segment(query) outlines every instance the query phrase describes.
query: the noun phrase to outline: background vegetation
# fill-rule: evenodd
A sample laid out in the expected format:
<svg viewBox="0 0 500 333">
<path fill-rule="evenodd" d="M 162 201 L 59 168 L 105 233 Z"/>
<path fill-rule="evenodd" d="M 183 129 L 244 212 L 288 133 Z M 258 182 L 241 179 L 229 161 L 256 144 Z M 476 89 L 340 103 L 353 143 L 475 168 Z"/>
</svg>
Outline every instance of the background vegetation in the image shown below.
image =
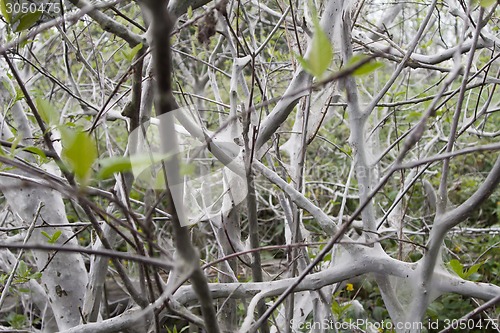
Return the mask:
<svg viewBox="0 0 500 333">
<path fill-rule="evenodd" d="M 500 118 L 497 85 L 500 81 L 497 1 L 421 1 L 407 2 L 315 0 L 125 1 L 87 3 L 82 0 L 52 2 L 0 0 L 0 105 L 1 109 L 0 232 L 0 326 L 18 332 L 178 332 L 182 331 L 247 332 L 336 331 L 313 323 L 365 320 L 359 328 L 370 333 L 378 330 L 366 323 L 438 322 L 440 326 L 421 330 L 435 333 L 445 328 L 446 320 L 465 318 L 468 326 L 454 331 L 497 332 L 500 264 L 499 260 L 500 168 L 497 156 Z M 169 190 L 154 189 L 134 179 L 133 164 L 148 163 L 148 158 L 133 155 L 142 150 L 131 134 L 137 129 L 165 130 L 165 112 L 190 105 L 197 130 L 185 126 L 179 131 L 199 140 L 204 150 L 181 155 L 180 176 L 201 176 L 199 198 L 185 198 L 184 205 L 200 209 L 208 215 L 184 220 Z M 222 163 L 218 148 L 229 142 L 237 150 L 233 158 L 240 173 Z M 217 184 L 222 191 L 213 208 L 207 210 L 208 186 Z M 224 173 L 215 183 L 207 177 L 222 168 Z M 378 332 L 405 331 L 387 328 Z"/>
</svg>

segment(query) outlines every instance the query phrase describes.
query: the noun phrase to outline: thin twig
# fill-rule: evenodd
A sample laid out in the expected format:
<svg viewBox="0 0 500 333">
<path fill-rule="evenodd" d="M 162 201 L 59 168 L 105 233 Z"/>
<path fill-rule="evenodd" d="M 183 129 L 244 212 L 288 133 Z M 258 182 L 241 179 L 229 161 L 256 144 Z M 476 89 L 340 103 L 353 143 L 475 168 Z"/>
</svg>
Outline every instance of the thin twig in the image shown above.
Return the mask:
<svg viewBox="0 0 500 333">
<path fill-rule="evenodd" d="M 21 249 L 19 252 L 15 263 L 3 288 L 0 298 L 0 310 L 4 302 L 8 293 L 16 271 L 19 265 L 21 259 L 24 254 L 24 249 Z M 43 205 L 44 204 L 40 203 L 37 209 L 34 217 L 26 233 L 23 243 L 25 245 L 31 236 Z"/>
</svg>

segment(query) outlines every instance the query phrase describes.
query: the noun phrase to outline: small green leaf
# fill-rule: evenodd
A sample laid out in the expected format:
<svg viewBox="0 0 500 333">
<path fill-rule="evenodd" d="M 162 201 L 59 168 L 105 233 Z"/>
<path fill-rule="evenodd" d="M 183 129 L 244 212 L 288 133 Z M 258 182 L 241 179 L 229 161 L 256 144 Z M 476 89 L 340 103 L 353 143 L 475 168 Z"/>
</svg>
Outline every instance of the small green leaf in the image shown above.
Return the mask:
<svg viewBox="0 0 500 333">
<path fill-rule="evenodd" d="M 467 269 L 467 270 L 464 274 L 464 278 L 466 279 L 470 277 L 473 274 L 477 272 L 480 267 L 481 267 L 483 263 L 479 263 L 477 264 L 476 264 Z"/>
<path fill-rule="evenodd" d="M 143 45 L 142 43 L 141 43 L 137 45 L 129 51 L 123 51 L 123 54 L 127 60 L 131 62 L 137 53 L 142 49 Z"/>
<path fill-rule="evenodd" d="M 193 16 L 193 11 L 192 6 L 189 6 L 187 10 L 187 15 L 188 19 L 191 19 Z"/>
<path fill-rule="evenodd" d="M 41 157 L 42 163 L 44 163 L 47 161 L 47 157 L 44 151 L 41 149 L 37 147 L 31 146 L 27 146 L 29 147 L 24 147 L 22 150 L 30 152 L 37 155 Z"/>
<path fill-rule="evenodd" d="M 0 0 L 0 11 L 2 15 L 9 24 L 11 23 L 11 15 L 7 10 L 6 1 L 8 0 Z"/>
<path fill-rule="evenodd" d="M 92 172 L 92 165 L 97 157 L 97 149 L 94 141 L 86 132 L 79 130 L 73 130 L 66 127 L 62 127 L 61 130 L 63 148 L 62 153 L 63 158 L 67 161 L 71 169 L 79 181 L 85 184 L 87 183 Z"/>
<path fill-rule="evenodd" d="M 421 112 L 417 111 L 412 111 L 406 116 L 406 120 L 411 121 L 417 120 L 421 118 L 422 114 Z"/>
<path fill-rule="evenodd" d="M 97 179 L 106 179 L 112 176 L 114 173 L 127 172 L 132 170 L 132 165 L 129 157 L 112 157 L 110 158 L 106 158 L 99 161 L 101 167 L 97 175 Z"/>
<path fill-rule="evenodd" d="M 371 61 L 364 64 L 355 70 L 354 69 L 353 75 L 358 76 L 370 74 L 372 72 L 381 67 L 383 67 L 383 63 L 381 62 L 375 61 Z"/>
<path fill-rule="evenodd" d="M 29 274 L 29 270 L 26 264 L 22 259 L 19 263 L 17 272 L 20 277 L 25 277 Z"/>
<path fill-rule="evenodd" d="M 459 276 L 462 278 L 464 278 L 463 267 L 463 265 L 456 259 L 452 259 L 448 264 L 451 269 Z"/>
<path fill-rule="evenodd" d="M 317 78 L 321 78 L 332 62 L 333 56 L 333 48 L 327 35 L 321 27 L 319 21 L 317 11 L 311 1 L 309 5 L 311 9 L 314 27 L 314 33 L 311 45 L 311 48 L 306 59 L 298 55 L 295 56 L 304 70 Z"/>
<path fill-rule="evenodd" d="M 357 68 L 353 71 L 353 74 L 359 76 L 368 74 L 383 66 L 384 64 L 380 62 L 374 61 L 370 61 L 366 63 Z M 364 54 L 356 54 L 350 58 L 345 67 L 349 68 L 350 67 L 356 66 L 362 61 L 366 60 L 368 56 Z"/>
<path fill-rule="evenodd" d="M 340 316 L 341 312 L 341 308 L 338 302 L 337 301 L 333 301 L 331 307 L 332 313 L 333 313 L 338 317 Z"/>
<path fill-rule="evenodd" d="M 44 122 L 48 124 L 53 125 L 57 124 L 59 121 L 59 114 L 51 104 L 46 100 L 42 98 L 38 97 L 35 100 L 36 106 L 41 118 Z"/>
<path fill-rule="evenodd" d="M 12 143 L 10 150 L 10 154 L 13 155 L 15 155 L 15 151 L 19 143 L 22 139 L 23 138 L 19 135 L 17 135 L 13 138 L 8 140 L 9 141 Z"/>
<path fill-rule="evenodd" d="M 24 328 L 27 322 L 27 317 L 21 314 L 14 313 L 10 313 L 6 318 L 8 323 L 12 328 L 17 329 L 19 329 Z"/>
<path fill-rule="evenodd" d="M 327 35 L 323 30 L 319 24 L 319 21 L 315 20 L 315 29 L 313 38 L 312 43 L 312 47 L 309 55 L 308 56 L 308 62 L 312 69 L 312 73 L 315 77 L 320 78 L 329 67 L 333 58 L 333 49 L 329 39 Z"/>
<path fill-rule="evenodd" d="M 353 304 L 349 303 L 344 305 L 340 305 L 337 301 L 333 301 L 332 304 L 331 308 L 333 313 L 335 314 L 337 318 L 341 318 L 344 314 L 351 306 Z"/>
<path fill-rule="evenodd" d="M 356 54 L 351 57 L 348 61 L 346 65 L 346 67 L 350 67 L 363 60 L 367 58 L 368 57 L 364 54 L 360 53 L 361 54 Z"/>
<path fill-rule="evenodd" d="M 59 230 L 58 230 L 52 235 L 51 240 L 48 241 L 53 244 L 56 243 L 60 236 L 61 236 L 62 232 Z"/>
<path fill-rule="evenodd" d="M 41 234 L 48 239 L 48 243 L 53 244 L 55 244 L 61 235 L 63 233 L 59 230 L 57 230 L 53 235 L 49 235 L 47 232 L 43 231 L 42 230 Z"/>
<path fill-rule="evenodd" d="M 166 184 L 165 177 L 165 173 L 160 170 L 159 171 L 154 177 L 153 185 L 154 183 L 154 188 L 165 188 Z"/>
<path fill-rule="evenodd" d="M 346 304 L 342 306 L 341 307 L 342 313 L 345 313 L 352 305 L 352 303 L 347 303 L 349 304 Z"/>
<path fill-rule="evenodd" d="M 16 88 L 16 92 L 15 101 L 23 100 L 22 99 L 24 98 L 24 94 L 20 88 L 16 87 L 15 90 Z"/>
<path fill-rule="evenodd" d="M 19 45 L 22 49 L 23 48 L 27 45 L 31 43 L 34 43 L 34 40 L 28 39 L 20 41 Z"/>
<path fill-rule="evenodd" d="M 480 6 L 485 7 L 483 8 L 487 8 L 491 6 L 497 2 L 497 0 L 480 0 L 479 2 Z"/>
<path fill-rule="evenodd" d="M 140 43 L 133 48 L 132 49 L 130 54 L 133 60 L 133 58 L 138 52 L 142 49 L 143 45 L 144 44 Z"/>
<path fill-rule="evenodd" d="M 141 154 L 133 155 L 130 159 L 134 172 L 142 172 L 146 169 L 159 163 L 163 160 L 170 159 L 172 155 L 170 154 L 153 153 L 151 154 Z"/>
<path fill-rule="evenodd" d="M 21 15 L 15 23 L 13 24 L 14 32 L 20 32 L 24 30 L 26 30 L 32 27 L 40 18 L 43 12 L 39 11 L 35 11 L 33 12 L 29 12 Z"/>
<path fill-rule="evenodd" d="M 301 56 L 297 54 L 296 53 L 296 58 L 299 63 L 305 71 L 311 73 L 312 75 L 313 70 L 310 65 L 308 61 L 309 60 L 307 60 Z"/>
</svg>

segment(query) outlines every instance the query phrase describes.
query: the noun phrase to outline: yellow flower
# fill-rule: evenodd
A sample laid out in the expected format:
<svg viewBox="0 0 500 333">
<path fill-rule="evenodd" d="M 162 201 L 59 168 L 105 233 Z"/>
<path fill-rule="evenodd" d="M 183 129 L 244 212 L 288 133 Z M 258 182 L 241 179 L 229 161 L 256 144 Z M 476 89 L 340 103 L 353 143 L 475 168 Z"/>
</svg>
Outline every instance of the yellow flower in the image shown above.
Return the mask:
<svg viewBox="0 0 500 333">
<path fill-rule="evenodd" d="M 354 284 L 348 283 L 347 282 L 346 289 L 348 291 L 352 291 L 354 290 L 353 285 Z"/>
</svg>

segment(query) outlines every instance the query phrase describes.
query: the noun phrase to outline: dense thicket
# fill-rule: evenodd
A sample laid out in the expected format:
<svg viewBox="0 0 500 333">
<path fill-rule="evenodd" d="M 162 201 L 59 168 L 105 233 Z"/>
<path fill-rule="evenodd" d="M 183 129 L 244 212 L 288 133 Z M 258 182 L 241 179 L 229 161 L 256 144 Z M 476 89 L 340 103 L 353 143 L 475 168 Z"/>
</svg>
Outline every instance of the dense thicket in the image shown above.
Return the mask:
<svg viewBox="0 0 500 333">
<path fill-rule="evenodd" d="M 500 299 L 498 253 L 500 204 L 499 103 L 496 87 L 500 80 L 497 1 L 432 1 L 401 2 L 329 0 L 197 0 L 89 2 L 85 0 L 35 2 L 0 0 L 0 134 L 0 203 L 0 326 L 11 330 L 35 332 L 199 332 L 355 332 L 437 332 L 452 324 L 455 331 L 492 332 L 498 323 L 496 304 Z"/>
</svg>

